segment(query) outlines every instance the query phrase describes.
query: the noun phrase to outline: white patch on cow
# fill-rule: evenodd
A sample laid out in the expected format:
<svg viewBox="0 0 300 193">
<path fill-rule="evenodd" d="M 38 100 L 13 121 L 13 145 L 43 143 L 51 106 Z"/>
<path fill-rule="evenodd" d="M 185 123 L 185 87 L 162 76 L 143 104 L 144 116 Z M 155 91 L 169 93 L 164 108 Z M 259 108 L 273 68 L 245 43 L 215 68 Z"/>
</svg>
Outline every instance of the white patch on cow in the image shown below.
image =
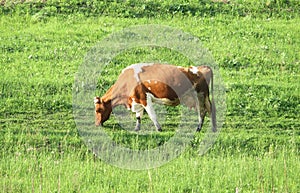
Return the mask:
<svg viewBox="0 0 300 193">
<path fill-rule="evenodd" d="M 147 80 L 148 83 L 151 83 L 151 80 Z"/>
<path fill-rule="evenodd" d="M 143 112 L 144 109 L 144 107 L 141 111 L 137 112 L 136 113 L 136 117 L 142 117 L 144 110 Z"/>
<path fill-rule="evenodd" d="M 140 74 L 143 70 L 142 68 L 145 66 L 150 66 L 154 64 L 155 63 L 136 63 L 138 64 L 133 64 L 129 66 L 122 70 L 122 74 L 123 73 L 127 70 L 129 69 L 133 69 L 134 71 L 134 78 L 138 81 L 136 82 L 140 82 L 139 76 L 139 72 Z"/>
<path fill-rule="evenodd" d="M 148 90 L 151 90 L 151 87 L 148 87 Z"/>
<path fill-rule="evenodd" d="M 154 83 L 157 84 L 157 81 L 155 79 Z"/>
<path fill-rule="evenodd" d="M 95 96 L 94 101 L 95 104 L 100 102 L 100 99 L 96 97 Z"/>
<path fill-rule="evenodd" d="M 197 75 L 198 73 L 198 68 L 194 66 L 191 66 L 189 69 L 190 73 L 191 71 L 192 73 Z"/>
<path fill-rule="evenodd" d="M 139 113 L 142 111 L 143 111 L 144 108 L 143 105 L 139 104 L 141 103 L 136 103 L 133 99 L 131 110 L 132 112 Z"/>
</svg>

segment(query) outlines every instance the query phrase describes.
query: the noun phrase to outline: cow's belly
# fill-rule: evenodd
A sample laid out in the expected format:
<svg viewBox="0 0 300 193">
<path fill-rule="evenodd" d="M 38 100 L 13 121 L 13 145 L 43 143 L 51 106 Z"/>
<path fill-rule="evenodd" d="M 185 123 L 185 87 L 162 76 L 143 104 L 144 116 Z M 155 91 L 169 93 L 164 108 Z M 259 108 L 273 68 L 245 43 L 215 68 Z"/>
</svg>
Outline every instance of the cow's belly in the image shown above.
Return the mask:
<svg viewBox="0 0 300 193">
<path fill-rule="evenodd" d="M 154 103 L 165 105 L 172 106 L 176 106 L 180 104 L 180 102 L 178 98 L 177 98 L 173 100 L 171 100 L 167 98 L 160 98 L 154 97 L 151 93 L 147 93 L 147 94 L 151 99 Z"/>
<path fill-rule="evenodd" d="M 180 100 L 177 98 L 173 100 L 171 100 L 167 98 L 160 98 L 154 97 L 152 93 L 146 93 L 147 97 L 146 105 L 152 105 L 152 103 L 161 104 L 161 105 L 176 106 L 180 104 Z M 137 103 L 133 97 L 132 99 L 131 108 L 128 109 L 136 113 L 141 113 L 145 107 L 141 103 Z"/>
</svg>

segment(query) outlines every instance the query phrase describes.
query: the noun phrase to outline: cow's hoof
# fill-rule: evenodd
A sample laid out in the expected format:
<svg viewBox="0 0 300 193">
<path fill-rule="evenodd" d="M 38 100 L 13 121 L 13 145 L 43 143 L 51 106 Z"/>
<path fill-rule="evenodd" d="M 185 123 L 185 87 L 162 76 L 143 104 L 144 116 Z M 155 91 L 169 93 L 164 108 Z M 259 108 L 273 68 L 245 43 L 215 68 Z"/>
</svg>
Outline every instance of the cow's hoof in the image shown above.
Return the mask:
<svg viewBox="0 0 300 193">
<path fill-rule="evenodd" d="M 136 132 L 140 130 L 140 127 L 135 127 L 134 131 L 136 131 Z"/>
<path fill-rule="evenodd" d="M 157 128 L 158 133 L 159 132 L 162 132 L 162 129 L 161 128 Z"/>
<path fill-rule="evenodd" d="M 196 130 L 196 132 L 200 132 L 202 128 L 200 127 L 202 126 L 198 126 Z"/>
</svg>

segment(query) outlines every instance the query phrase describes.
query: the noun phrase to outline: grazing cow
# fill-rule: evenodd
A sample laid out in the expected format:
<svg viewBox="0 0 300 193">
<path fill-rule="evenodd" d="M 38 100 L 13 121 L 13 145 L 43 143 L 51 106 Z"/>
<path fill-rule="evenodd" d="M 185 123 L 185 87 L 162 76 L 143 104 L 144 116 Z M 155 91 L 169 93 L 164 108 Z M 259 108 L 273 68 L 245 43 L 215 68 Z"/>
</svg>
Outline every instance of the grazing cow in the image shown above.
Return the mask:
<svg viewBox="0 0 300 193">
<path fill-rule="evenodd" d="M 140 130 L 141 118 L 145 109 L 158 131 L 162 130 L 160 125 L 157 120 L 152 103 L 155 103 L 172 106 L 176 106 L 181 103 L 182 103 L 191 108 L 198 109 L 199 117 L 199 123 L 197 128 L 197 132 L 201 130 L 206 113 L 208 112 L 211 118 L 212 124 L 212 130 L 216 132 L 216 118 L 215 107 L 213 99 L 213 73 L 210 67 L 206 66 L 193 67 L 182 67 L 164 64 L 146 63 L 139 64 L 134 64 L 124 69 L 113 86 L 106 92 L 104 96 L 94 98 L 96 120 L 95 123 L 98 126 L 103 124 L 109 118 L 113 108 L 118 105 L 123 105 L 133 112 L 135 112 L 137 120 L 135 128 L 136 131 Z M 211 82 L 211 88 L 212 100 L 209 99 L 209 85 Z M 197 96 L 196 101 L 193 96 Z"/>
</svg>

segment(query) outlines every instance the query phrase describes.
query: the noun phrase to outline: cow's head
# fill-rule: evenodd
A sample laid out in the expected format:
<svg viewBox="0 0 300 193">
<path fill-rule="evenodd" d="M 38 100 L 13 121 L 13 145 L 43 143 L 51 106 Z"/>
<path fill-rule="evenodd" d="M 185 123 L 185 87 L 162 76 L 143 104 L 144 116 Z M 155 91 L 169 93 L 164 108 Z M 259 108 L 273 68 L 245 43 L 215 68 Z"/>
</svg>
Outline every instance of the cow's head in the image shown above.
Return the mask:
<svg viewBox="0 0 300 193">
<path fill-rule="evenodd" d="M 105 121 L 108 120 L 112 111 L 112 109 L 110 101 L 108 102 L 104 102 L 100 97 L 96 97 L 94 98 L 95 110 L 95 125 L 98 126 L 102 126 Z"/>
</svg>

